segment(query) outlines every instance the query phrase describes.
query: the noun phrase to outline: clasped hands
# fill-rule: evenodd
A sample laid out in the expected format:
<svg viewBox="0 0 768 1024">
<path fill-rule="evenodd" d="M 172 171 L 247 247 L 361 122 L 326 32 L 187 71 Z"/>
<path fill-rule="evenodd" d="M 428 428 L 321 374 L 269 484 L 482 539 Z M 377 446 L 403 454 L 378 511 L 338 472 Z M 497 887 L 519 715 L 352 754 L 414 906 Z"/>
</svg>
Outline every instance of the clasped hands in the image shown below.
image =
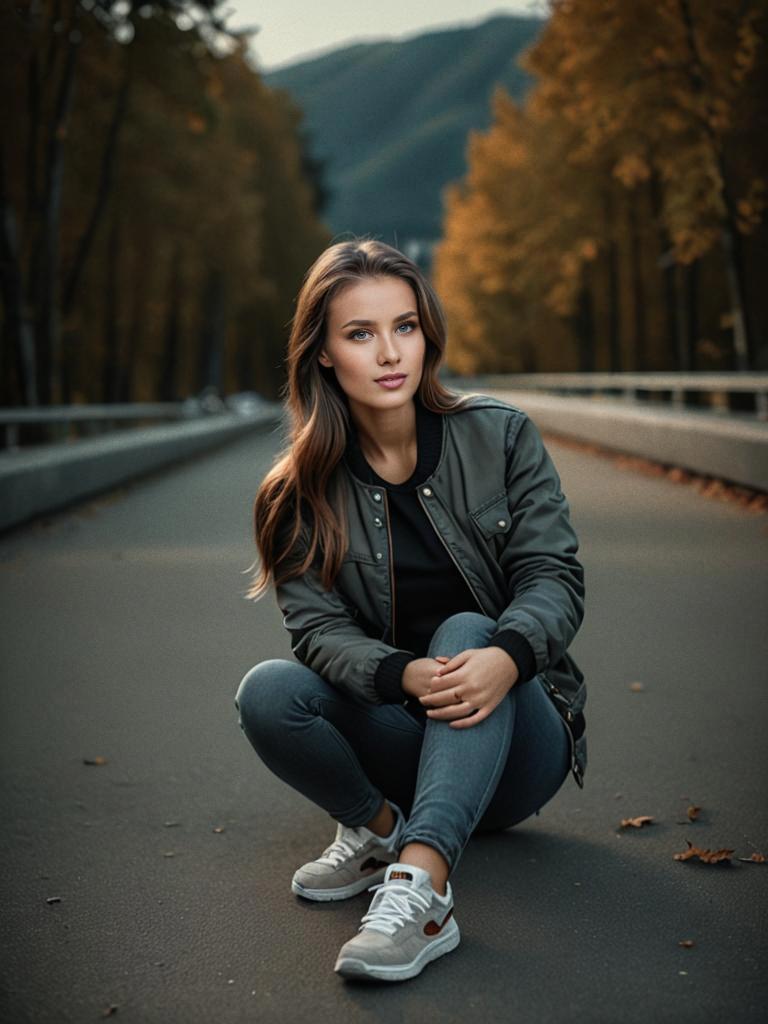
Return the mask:
<svg viewBox="0 0 768 1024">
<path fill-rule="evenodd" d="M 451 658 L 444 656 L 417 658 L 408 663 L 403 674 L 402 685 L 405 692 L 419 699 L 428 717 L 448 721 L 452 728 L 468 728 L 487 718 L 519 679 L 519 670 L 513 658 L 498 646 L 464 650 Z M 458 693 L 460 701 L 455 700 Z"/>
</svg>

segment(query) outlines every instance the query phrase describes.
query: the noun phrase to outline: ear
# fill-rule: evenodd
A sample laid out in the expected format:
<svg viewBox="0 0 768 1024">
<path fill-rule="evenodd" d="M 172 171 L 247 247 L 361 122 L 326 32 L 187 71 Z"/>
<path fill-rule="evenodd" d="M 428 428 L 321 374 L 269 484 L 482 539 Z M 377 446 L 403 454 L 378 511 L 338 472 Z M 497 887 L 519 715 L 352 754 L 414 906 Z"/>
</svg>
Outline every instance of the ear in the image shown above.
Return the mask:
<svg viewBox="0 0 768 1024">
<path fill-rule="evenodd" d="M 330 359 L 326 354 L 324 349 L 321 350 L 318 356 L 318 361 L 323 365 L 327 367 L 331 367 L 333 365 Z"/>
</svg>

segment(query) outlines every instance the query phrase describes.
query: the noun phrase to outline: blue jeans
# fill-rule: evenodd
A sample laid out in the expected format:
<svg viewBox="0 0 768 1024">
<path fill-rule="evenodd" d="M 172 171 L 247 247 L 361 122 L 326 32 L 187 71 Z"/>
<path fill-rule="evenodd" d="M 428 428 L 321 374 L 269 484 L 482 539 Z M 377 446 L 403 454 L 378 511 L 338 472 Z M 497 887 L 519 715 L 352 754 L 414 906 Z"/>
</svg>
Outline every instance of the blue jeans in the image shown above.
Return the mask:
<svg viewBox="0 0 768 1024">
<path fill-rule="evenodd" d="M 456 730 L 442 720 L 428 718 L 421 704 L 413 713 L 401 704 L 369 704 L 355 701 L 304 665 L 284 659 L 270 659 L 253 666 L 241 680 L 235 699 L 241 729 L 261 759 L 273 773 L 341 823 L 353 827 L 369 822 L 378 812 L 385 796 L 403 810 L 407 822 L 399 848 L 410 842 L 422 842 L 440 851 L 452 872 L 472 832 L 505 829 L 536 813 L 557 791 L 570 771 L 570 743 L 566 725 L 550 701 L 538 676 L 511 690 L 487 718 L 473 726 Z M 427 655 L 452 657 L 469 648 L 485 647 L 496 628 L 495 621 L 474 611 L 451 615 L 434 632 Z"/>
</svg>

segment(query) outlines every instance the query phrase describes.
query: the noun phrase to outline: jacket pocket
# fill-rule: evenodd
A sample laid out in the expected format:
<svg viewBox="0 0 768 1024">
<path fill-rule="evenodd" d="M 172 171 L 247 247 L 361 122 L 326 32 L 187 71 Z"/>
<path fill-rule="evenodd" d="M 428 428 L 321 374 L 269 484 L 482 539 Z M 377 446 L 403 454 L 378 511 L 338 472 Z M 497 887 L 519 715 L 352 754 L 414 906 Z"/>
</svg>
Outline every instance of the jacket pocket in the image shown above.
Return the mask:
<svg viewBox="0 0 768 1024">
<path fill-rule="evenodd" d="M 355 562 L 369 565 L 378 566 L 379 563 L 374 556 L 369 553 L 347 550 L 342 559 L 343 562 Z"/>
<path fill-rule="evenodd" d="M 490 541 L 494 536 L 502 536 L 510 530 L 512 523 L 508 505 L 508 497 L 506 491 L 501 491 L 486 500 L 477 507 L 469 512 L 470 517 L 475 523 L 485 539 Z"/>
</svg>

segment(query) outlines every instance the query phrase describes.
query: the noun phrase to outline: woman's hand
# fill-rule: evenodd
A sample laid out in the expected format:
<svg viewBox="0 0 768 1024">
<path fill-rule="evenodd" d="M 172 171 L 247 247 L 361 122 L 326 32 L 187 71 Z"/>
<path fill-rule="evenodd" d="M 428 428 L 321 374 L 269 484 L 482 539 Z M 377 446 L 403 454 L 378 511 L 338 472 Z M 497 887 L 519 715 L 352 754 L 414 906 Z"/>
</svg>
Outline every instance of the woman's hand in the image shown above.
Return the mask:
<svg viewBox="0 0 768 1024">
<path fill-rule="evenodd" d="M 450 660 L 442 656 L 437 658 L 426 657 L 422 658 L 416 658 L 407 664 L 403 673 L 401 685 L 404 692 L 413 697 L 420 698 L 430 692 L 430 685 L 438 668 Z"/>
<path fill-rule="evenodd" d="M 519 670 L 514 660 L 500 647 L 493 646 L 466 650 L 449 659 L 442 657 L 435 659 L 443 663 L 441 668 L 437 669 L 430 682 L 429 692 L 420 698 L 420 703 L 427 708 L 428 717 L 448 721 L 453 728 L 470 727 L 487 718 L 506 695 L 519 678 Z M 462 698 L 457 702 L 456 693 Z"/>
</svg>

